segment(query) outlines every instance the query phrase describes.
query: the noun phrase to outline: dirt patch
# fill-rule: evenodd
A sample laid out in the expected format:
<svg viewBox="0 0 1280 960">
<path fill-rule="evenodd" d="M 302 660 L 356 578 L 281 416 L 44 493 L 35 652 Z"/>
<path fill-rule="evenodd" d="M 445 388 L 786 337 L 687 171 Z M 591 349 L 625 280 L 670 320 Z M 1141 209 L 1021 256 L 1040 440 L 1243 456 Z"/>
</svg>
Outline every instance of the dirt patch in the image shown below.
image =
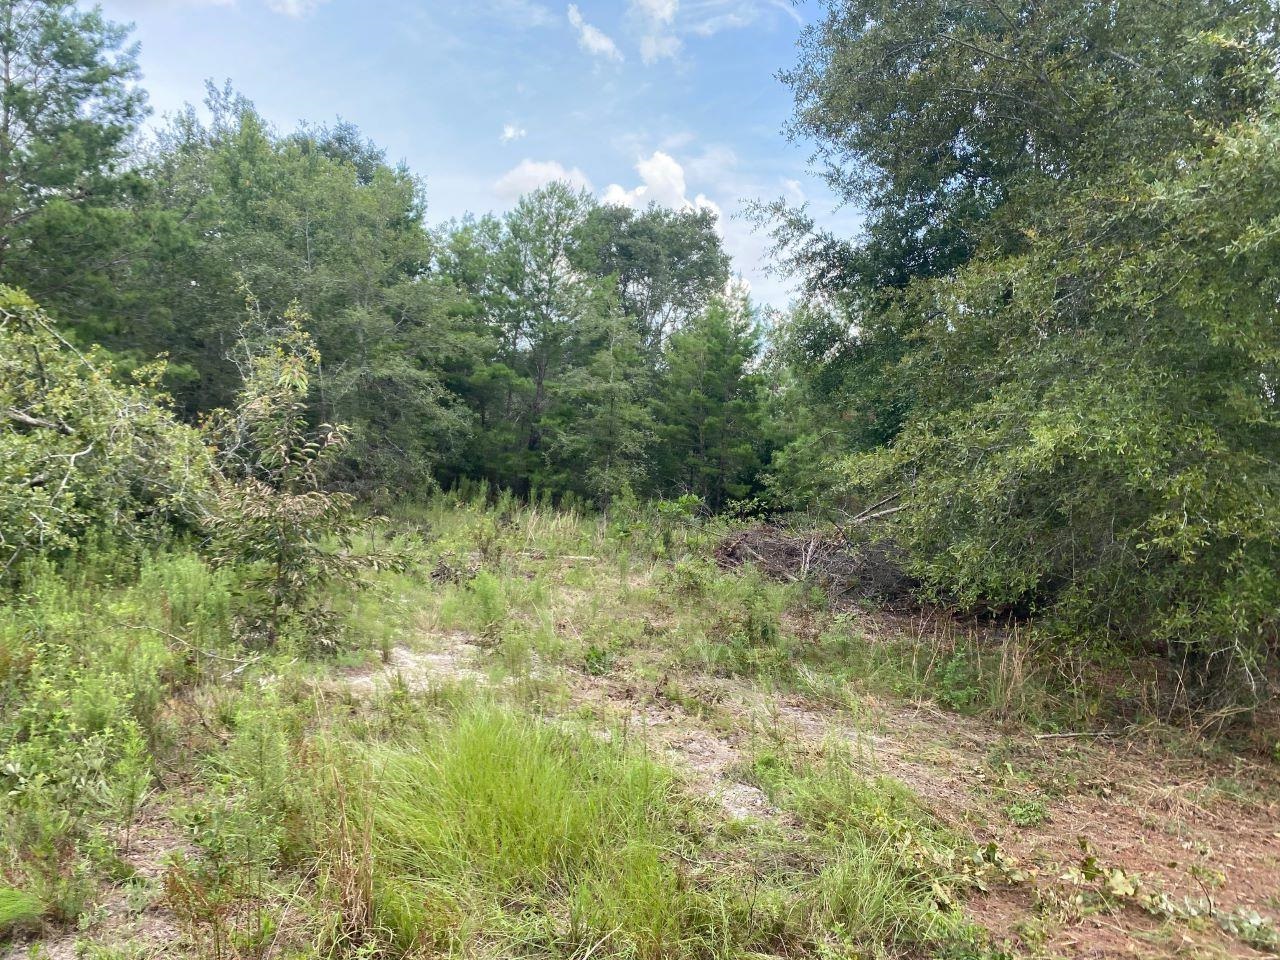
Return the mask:
<svg viewBox="0 0 1280 960">
<path fill-rule="evenodd" d="M 762 819 L 785 820 L 784 814 L 770 804 L 761 790 L 736 778 L 735 773 L 745 763 L 747 756 L 733 740 L 709 730 L 695 717 L 675 704 L 641 695 L 633 686 L 583 674 L 574 674 L 570 680 L 571 700 L 576 707 L 588 706 L 604 717 L 611 717 L 625 734 L 637 733 L 647 746 L 657 747 L 683 776 L 691 790 L 696 794 L 717 803 L 734 819 Z"/>
<path fill-rule="evenodd" d="M 346 686 L 358 693 L 371 693 L 389 688 L 395 682 L 403 682 L 411 689 L 420 689 L 431 683 L 474 683 L 482 686 L 489 682 L 489 676 L 477 666 L 484 651 L 469 634 L 451 633 L 439 636 L 429 649 L 416 649 L 405 646 L 396 646 L 390 652 L 387 660 L 375 668 L 353 671 L 343 678 Z"/>
<path fill-rule="evenodd" d="M 854 756 L 863 758 L 871 772 L 889 775 L 911 787 L 945 823 L 983 843 L 993 842 L 1010 863 L 1034 872 L 1034 884 L 1067 901 L 1085 890 L 1063 878 L 1088 862 L 1104 870 L 1119 869 L 1138 884 L 1137 894 L 1099 915 L 1069 916 L 1047 939 L 1051 954 L 1071 957 L 1266 956 L 1220 930 L 1212 918 L 1203 917 L 1194 925 L 1166 924 L 1138 905 L 1144 895 L 1164 893 L 1177 905 L 1193 904 L 1221 916 L 1254 914 L 1280 925 L 1280 813 L 1264 779 L 1261 795 L 1273 799 L 1247 803 L 1213 792 L 1214 768 L 1199 760 L 1173 757 L 1131 742 L 1040 740 L 1025 734 L 1013 741 L 988 724 L 923 707 L 907 708 L 875 704 L 878 731 L 854 729 L 840 716 L 797 697 L 781 697 L 773 708 L 774 736 L 790 736 L 816 750 L 835 739 L 848 743 Z M 1032 915 L 1029 893 L 1013 893 L 1003 899 L 991 893 L 974 902 L 974 915 L 996 933 L 1016 939 L 1014 928 Z M 1021 800 L 1034 802 L 1039 822 L 1014 824 L 1009 811 Z M 1007 766 L 1002 770 L 991 759 L 998 749 Z M 1009 904 L 1020 900 L 1029 901 L 1016 911 Z M 1025 779 L 1008 776 L 1029 769 Z"/>
</svg>

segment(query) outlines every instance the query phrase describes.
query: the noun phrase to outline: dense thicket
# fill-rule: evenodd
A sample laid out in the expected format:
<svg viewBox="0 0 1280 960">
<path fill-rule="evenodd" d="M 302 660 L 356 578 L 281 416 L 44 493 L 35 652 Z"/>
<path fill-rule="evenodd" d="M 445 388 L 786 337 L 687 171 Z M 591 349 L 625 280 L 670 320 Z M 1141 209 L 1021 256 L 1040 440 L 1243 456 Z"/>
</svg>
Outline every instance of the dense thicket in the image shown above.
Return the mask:
<svg viewBox="0 0 1280 960">
<path fill-rule="evenodd" d="M 853 0 L 830 4 L 825 20 L 807 33 L 799 65 L 786 75 L 797 97 L 796 131 L 817 139 L 833 184 L 869 210 L 865 233 L 846 242 L 809 231 L 802 213 L 783 218 L 780 234 L 795 265 L 810 276 L 810 308 L 792 319 L 783 351 L 818 424 L 854 400 L 853 421 L 840 430 L 844 455 L 826 462 L 862 502 L 885 503 L 884 531 L 903 547 L 912 572 L 935 590 L 970 606 L 1046 609 L 1074 634 L 1149 638 L 1169 649 L 1202 680 L 1230 673 L 1257 697 L 1260 660 L 1276 641 L 1280 603 L 1280 418 L 1275 391 L 1280 341 L 1277 289 L 1280 153 L 1276 118 L 1277 8 L 1264 0 L 1024 4 Z"/>
</svg>

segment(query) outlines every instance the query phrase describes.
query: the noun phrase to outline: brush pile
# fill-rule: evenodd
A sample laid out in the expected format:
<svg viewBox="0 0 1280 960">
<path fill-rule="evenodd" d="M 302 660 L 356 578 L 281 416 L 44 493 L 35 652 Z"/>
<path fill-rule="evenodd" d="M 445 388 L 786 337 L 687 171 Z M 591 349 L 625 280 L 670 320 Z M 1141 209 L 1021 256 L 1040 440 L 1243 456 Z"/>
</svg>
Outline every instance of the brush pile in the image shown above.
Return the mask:
<svg viewBox="0 0 1280 960">
<path fill-rule="evenodd" d="M 835 600 L 853 601 L 867 599 L 894 605 L 907 605 L 913 596 L 914 581 L 903 572 L 896 551 L 890 543 L 865 541 L 852 542 L 839 531 L 802 533 L 775 525 L 759 525 L 730 534 L 715 550 L 716 561 L 723 568 L 734 568 L 750 563 L 771 579 L 810 583 L 823 589 Z"/>
</svg>

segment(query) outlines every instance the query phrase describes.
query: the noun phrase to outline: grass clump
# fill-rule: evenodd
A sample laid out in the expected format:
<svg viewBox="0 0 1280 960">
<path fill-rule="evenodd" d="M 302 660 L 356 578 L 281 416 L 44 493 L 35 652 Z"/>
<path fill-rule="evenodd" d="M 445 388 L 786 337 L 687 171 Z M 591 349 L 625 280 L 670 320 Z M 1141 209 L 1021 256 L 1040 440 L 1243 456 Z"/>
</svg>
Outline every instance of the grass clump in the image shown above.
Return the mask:
<svg viewBox="0 0 1280 960">
<path fill-rule="evenodd" d="M 402 955 L 424 949 L 467 953 L 488 942 L 497 956 L 532 953 L 567 955 L 594 947 L 613 955 L 641 957 L 705 956 L 712 950 L 715 894 L 692 885 L 679 866 L 698 829 L 695 809 L 677 798 L 672 777 L 642 755 L 493 706 L 469 706 L 450 720 L 419 724 L 412 733 L 382 744 L 344 744 L 335 770 L 348 821 L 342 827 L 348 836 L 368 836 L 372 934 Z"/>
<path fill-rule="evenodd" d="M 35 926 L 39 921 L 44 908 L 39 898 L 28 892 L 10 887 L 0 886 L 0 938 L 22 928 Z"/>
<path fill-rule="evenodd" d="M 819 866 L 806 897 L 815 936 L 847 949 L 852 956 L 881 956 L 926 949 L 931 956 L 985 956 L 985 936 L 967 921 L 958 906 L 968 885 L 960 843 L 939 826 L 907 787 L 889 778 L 864 776 L 847 753 L 831 750 L 815 764 L 798 764 L 769 754 L 756 759 L 749 774 L 766 792 L 773 802 L 799 819 L 814 847 Z"/>
</svg>

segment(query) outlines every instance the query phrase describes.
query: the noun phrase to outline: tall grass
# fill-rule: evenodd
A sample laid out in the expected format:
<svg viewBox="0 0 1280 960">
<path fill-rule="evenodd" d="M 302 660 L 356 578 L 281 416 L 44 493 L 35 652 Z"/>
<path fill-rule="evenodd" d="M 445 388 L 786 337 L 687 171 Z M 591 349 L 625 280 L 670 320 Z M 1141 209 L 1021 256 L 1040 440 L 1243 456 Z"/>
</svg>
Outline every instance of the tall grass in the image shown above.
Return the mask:
<svg viewBox="0 0 1280 960">
<path fill-rule="evenodd" d="M 374 933 L 405 955 L 416 948 L 506 956 L 532 951 L 565 956 L 594 948 L 610 955 L 644 958 L 709 955 L 713 950 L 717 892 L 691 885 L 681 866 L 699 827 L 694 807 L 679 799 L 671 776 L 642 755 L 490 705 L 479 705 L 386 744 L 340 744 L 337 774 L 348 818 L 344 833 L 370 836 Z"/>
</svg>

